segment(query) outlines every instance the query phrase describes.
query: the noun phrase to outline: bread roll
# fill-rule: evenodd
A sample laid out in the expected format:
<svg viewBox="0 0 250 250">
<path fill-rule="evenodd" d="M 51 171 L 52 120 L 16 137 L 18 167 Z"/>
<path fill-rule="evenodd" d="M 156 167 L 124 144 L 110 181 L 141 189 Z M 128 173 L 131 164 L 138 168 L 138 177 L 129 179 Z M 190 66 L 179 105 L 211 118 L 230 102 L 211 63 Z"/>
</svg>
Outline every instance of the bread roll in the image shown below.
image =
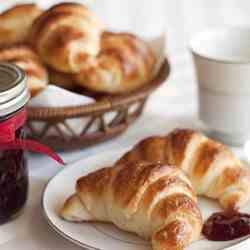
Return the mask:
<svg viewBox="0 0 250 250">
<path fill-rule="evenodd" d="M 25 43 L 27 42 L 28 35 L 30 30 L 30 28 L 33 22 L 42 12 L 42 11 L 37 5 L 33 4 L 20 4 L 22 5 L 17 5 L 0 14 L 0 45 L 1 47 L 5 46 L 9 46 L 14 44 Z"/>
<path fill-rule="evenodd" d="M 76 193 L 67 199 L 59 214 L 65 219 L 72 222 L 90 221 L 111 222 L 120 228 L 126 231 L 133 232 L 146 239 L 151 239 L 152 245 L 154 250 L 182 250 L 192 242 L 199 238 L 202 226 L 202 220 L 201 213 L 198 207 L 197 200 L 190 183 L 186 176 L 177 168 L 158 163 L 137 162 L 115 165 L 114 167 L 101 169 L 80 178 L 76 184 Z"/>
<path fill-rule="evenodd" d="M 54 69 L 66 73 L 72 73 L 79 72 L 80 68 L 98 54 L 100 47 L 100 39 L 103 28 L 102 24 L 94 13 L 83 5 L 76 3 L 63 3 L 56 5 L 46 11 L 37 19 L 35 21 L 31 28 L 30 41 L 33 47 L 44 61 Z"/>
<path fill-rule="evenodd" d="M 166 136 L 155 136 L 147 138 L 143 140 L 121 158 L 118 162 L 124 163 L 142 160 L 152 162 L 159 162 L 174 165 L 183 170 L 188 175 L 197 194 L 218 200 L 223 208 L 230 210 L 236 210 L 243 206 L 250 201 L 250 170 L 241 163 L 227 146 L 211 139 L 196 131 L 188 129 L 177 129 Z"/>
<path fill-rule="evenodd" d="M 101 51 L 95 61 L 91 64 L 87 65 L 81 69 L 80 73 L 76 75 L 76 81 L 81 85 L 91 90 L 96 91 L 115 94 L 126 93 L 134 90 L 148 83 L 152 76 L 152 74 L 156 61 L 155 56 L 148 44 L 137 36 L 127 33 L 117 33 L 105 32 L 102 37 L 101 44 Z"/>
</svg>

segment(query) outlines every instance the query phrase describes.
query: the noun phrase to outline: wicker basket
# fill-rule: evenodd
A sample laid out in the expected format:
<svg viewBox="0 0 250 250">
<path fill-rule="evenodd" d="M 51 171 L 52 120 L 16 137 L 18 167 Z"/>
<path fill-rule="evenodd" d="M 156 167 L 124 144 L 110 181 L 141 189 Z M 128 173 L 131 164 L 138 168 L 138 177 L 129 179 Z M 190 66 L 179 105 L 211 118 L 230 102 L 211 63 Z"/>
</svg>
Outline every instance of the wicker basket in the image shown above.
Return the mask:
<svg viewBox="0 0 250 250">
<path fill-rule="evenodd" d="M 149 84 L 138 90 L 127 95 L 119 96 L 108 96 L 100 98 L 99 100 L 92 104 L 79 106 L 72 106 L 61 108 L 28 108 L 28 127 L 30 131 L 30 137 L 39 141 L 49 146 L 55 150 L 69 150 L 87 147 L 110 139 L 124 132 L 141 114 L 148 98 L 151 93 L 165 81 L 169 74 L 170 68 L 167 58 L 162 65 L 161 68 L 156 76 Z M 73 119 L 75 118 L 83 118 L 88 121 L 83 123 L 80 134 L 76 134 L 72 128 L 68 124 L 69 119 Z M 34 124 L 37 123 L 43 123 L 43 129 L 38 131 Z M 52 135 L 49 132 L 52 128 L 57 133 Z M 112 112 L 112 119 L 109 118 Z"/>
</svg>

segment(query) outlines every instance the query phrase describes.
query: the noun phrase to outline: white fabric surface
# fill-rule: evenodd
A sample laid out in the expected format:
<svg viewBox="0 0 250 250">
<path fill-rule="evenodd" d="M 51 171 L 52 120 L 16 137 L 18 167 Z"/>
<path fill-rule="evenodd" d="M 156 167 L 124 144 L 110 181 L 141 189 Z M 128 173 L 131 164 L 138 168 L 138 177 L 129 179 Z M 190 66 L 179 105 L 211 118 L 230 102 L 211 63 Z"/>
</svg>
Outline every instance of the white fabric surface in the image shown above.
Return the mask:
<svg viewBox="0 0 250 250">
<path fill-rule="evenodd" d="M 125 134 L 110 142 L 85 150 L 61 153 L 62 157 L 69 163 L 81 158 L 97 154 L 102 151 L 133 144 L 142 138 L 153 134 L 166 133 L 176 127 L 198 127 L 195 81 L 192 64 L 186 46 L 188 38 L 196 32 L 209 26 L 228 24 L 236 25 L 241 24 L 250 25 L 250 1 L 222 0 L 215 1 L 207 0 L 192 0 L 188 1 L 182 0 L 152 0 L 108 0 L 102 1 L 86 0 L 94 10 L 98 12 L 109 26 L 115 29 L 122 29 L 131 30 L 140 34 L 148 36 L 159 35 L 167 30 L 168 42 L 167 46 L 172 68 L 171 75 L 167 83 L 158 90 L 151 98 L 142 117 Z M 26 250 L 55 250 L 59 249 L 78 250 L 79 248 L 61 238 L 51 231 L 42 217 L 40 205 L 41 194 L 44 186 L 49 179 L 60 170 L 60 166 L 45 156 L 35 155 L 29 155 L 29 161 L 31 184 L 30 197 L 23 215 L 16 220 L 0 227 L 0 249 L 9 250 L 15 249 Z M 0 0 L 0 11 L 17 2 L 22 1 L 10 0 Z M 49 0 L 35 0 L 45 7 L 59 1 Z M 242 250 L 250 248 L 250 245 L 239 248 Z"/>
</svg>

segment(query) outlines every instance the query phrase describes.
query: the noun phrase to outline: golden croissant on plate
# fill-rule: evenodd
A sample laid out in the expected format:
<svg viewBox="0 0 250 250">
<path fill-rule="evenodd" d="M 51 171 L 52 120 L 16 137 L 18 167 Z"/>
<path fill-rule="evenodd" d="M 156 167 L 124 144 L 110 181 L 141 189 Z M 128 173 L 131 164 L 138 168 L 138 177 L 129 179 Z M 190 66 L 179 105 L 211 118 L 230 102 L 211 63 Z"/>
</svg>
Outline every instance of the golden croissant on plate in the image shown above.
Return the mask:
<svg viewBox="0 0 250 250">
<path fill-rule="evenodd" d="M 0 46 L 13 45 L 13 44 L 26 43 L 30 29 L 31 26 L 33 22 L 42 12 L 42 11 L 37 5 L 33 4 L 21 4 L 15 6 L 0 14 Z"/>
<path fill-rule="evenodd" d="M 79 71 L 83 64 L 85 64 L 99 53 L 100 47 L 100 39 L 103 28 L 102 24 L 94 13 L 83 5 L 76 3 L 62 3 L 52 7 L 46 11 L 35 20 L 32 26 L 30 36 L 30 41 L 32 45 L 38 53 L 41 58 L 49 65 L 56 70 L 67 73 L 75 73 Z"/>
<path fill-rule="evenodd" d="M 21 68 L 26 74 L 28 87 L 30 91 L 32 96 L 36 95 L 38 93 L 46 87 L 48 83 L 48 76 L 47 71 L 34 51 L 25 45 L 12 45 L 14 46 L 7 47 L 0 49 L 0 62 L 6 62 L 13 63 Z"/>
<path fill-rule="evenodd" d="M 229 210 L 236 210 L 247 203 L 250 199 L 250 170 L 244 166 L 242 164 L 234 155 L 227 146 L 208 138 L 200 133 L 189 129 L 178 129 L 165 136 L 155 136 L 145 139 L 135 146 L 132 150 L 127 153 L 118 161 L 118 163 L 142 160 L 153 162 L 160 162 L 174 165 L 183 170 L 189 177 L 196 193 L 210 198 L 219 200 L 222 207 Z"/>
<path fill-rule="evenodd" d="M 120 33 L 104 32 L 101 41 L 101 51 L 92 64 L 89 64 L 82 68 L 80 72 L 76 76 L 76 81 L 81 85 L 91 90 L 107 93 L 123 93 L 132 91 L 146 84 L 151 79 L 156 61 L 156 58 L 152 50 L 148 44 L 137 36 L 127 33 Z"/>
<path fill-rule="evenodd" d="M 67 200 L 60 212 L 61 217 L 69 221 L 88 221 L 111 222 L 121 229 L 131 232 L 133 232 L 146 239 L 151 239 L 154 250 L 182 250 L 192 242 L 198 239 L 202 228 L 202 219 L 200 211 L 197 204 L 197 199 L 187 178 L 181 171 L 174 167 L 158 163 L 136 162 L 125 164 L 119 164 L 113 167 L 101 169 L 80 178 L 76 184 L 76 193 Z"/>
</svg>

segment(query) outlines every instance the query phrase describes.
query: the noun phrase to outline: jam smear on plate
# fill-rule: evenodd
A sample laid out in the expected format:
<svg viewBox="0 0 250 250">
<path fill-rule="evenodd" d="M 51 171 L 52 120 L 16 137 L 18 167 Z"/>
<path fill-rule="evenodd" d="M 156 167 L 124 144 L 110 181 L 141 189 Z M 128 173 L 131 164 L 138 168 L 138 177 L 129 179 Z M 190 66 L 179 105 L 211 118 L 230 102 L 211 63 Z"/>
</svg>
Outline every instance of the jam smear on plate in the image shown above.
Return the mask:
<svg viewBox="0 0 250 250">
<path fill-rule="evenodd" d="M 205 223 L 203 227 L 203 231 L 202 231 L 204 235 L 208 240 L 217 241 L 227 241 L 239 238 L 250 234 L 250 214 L 240 213 L 235 211 L 233 212 L 220 212 L 212 214 Z"/>
</svg>

